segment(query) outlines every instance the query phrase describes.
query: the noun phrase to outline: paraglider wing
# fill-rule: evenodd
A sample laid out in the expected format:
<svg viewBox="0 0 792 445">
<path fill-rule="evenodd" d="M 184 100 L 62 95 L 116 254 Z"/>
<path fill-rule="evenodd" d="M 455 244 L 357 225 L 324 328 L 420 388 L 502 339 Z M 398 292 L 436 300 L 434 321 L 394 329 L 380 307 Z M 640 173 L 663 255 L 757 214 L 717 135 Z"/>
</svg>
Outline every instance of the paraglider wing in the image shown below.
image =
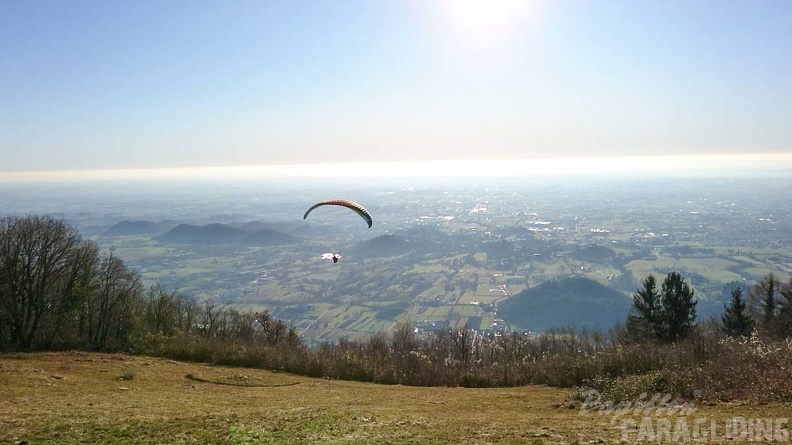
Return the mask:
<svg viewBox="0 0 792 445">
<path fill-rule="evenodd" d="M 342 206 L 351 209 L 365 220 L 369 228 L 371 228 L 373 223 L 372 217 L 366 209 L 359 204 L 355 202 L 347 200 L 340 200 L 337 199 L 333 200 L 328 200 L 319 202 L 311 206 L 304 214 L 304 219 L 315 209 L 321 206 L 328 205 L 333 205 Z"/>
</svg>

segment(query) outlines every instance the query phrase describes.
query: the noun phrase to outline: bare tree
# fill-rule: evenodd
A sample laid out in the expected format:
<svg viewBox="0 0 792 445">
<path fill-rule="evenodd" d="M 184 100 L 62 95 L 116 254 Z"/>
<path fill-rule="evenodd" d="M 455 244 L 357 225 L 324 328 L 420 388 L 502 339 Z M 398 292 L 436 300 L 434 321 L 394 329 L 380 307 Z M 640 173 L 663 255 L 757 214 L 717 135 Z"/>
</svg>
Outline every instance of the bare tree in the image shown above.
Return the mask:
<svg viewBox="0 0 792 445">
<path fill-rule="evenodd" d="M 473 351 L 473 343 L 474 331 L 468 328 L 464 328 L 456 331 L 452 338 L 453 346 L 453 358 L 457 360 L 461 365 L 463 372 L 467 372 L 469 370 L 470 366 L 471 355 Z"/>
<path fill-rule="evenodd" d="M 212 302 L 208 300 L 204 302 L 204 307 L 201 324 L 201 330 L 202 334 L 208 337 L 215 337 L 217 334 L 220 319 L 227 305 L 223 305 L 218 307 Z"/>
<path fill-rule="evenodd" d="M 119 258 L 115 256 L 111 248 L 111 252 L 100 261 L 95 279 L 95 290 L 86 304 L 88 340 L 91 347 L 101 349 L 107 348 L 109 339 L 125 335 L 131 321 L 134 305 L 139 297 L 141 286 L 138 275 L 133 271 L 129 270 Z"/>
<path fill-rule="evenodd" d="M 391 340 L 391 348 L 393 352 L 394 367 L 396 371 L 398 384 L 410 383 L 417 370 L 415 364 L 412 354 L 417 348 L 418 342 L 412 324 L 408 322 L 399 322 L 394 327 Z"/>
<path fill-rule="evenodd" d="M 184 295 L 179 294 L 175 296 L 176 299 L 175 304 L 177 316 L 176 325 L 176 330 L 182 333 L 191 332 L 194 327 L 200 311 L 200 308 L 194 298 Z"/>
<path fill-rule="evenodd" d="M 176 291 L 169 293 L 163 289 L 161 285 L 157 285 L 150 287 L 146 294 L 144 315 L 149 332 L 155 334 L 172 335 L 174 332 L 174 315 L 176 312 Z"/>
<path fill-rule="evenodd" d="M 20 349 L 31 349 L 38 342 L 44 343 L 52 339 L 62 323 L 67 320 L 66 313 L 75 307 L 81 280 L 90 271 L 92 251 L 95 259 L 95 246 L 82 240 L 78 232 L 63 221 L 47 216 L 29 216 L 22 218 L 6 218 L 0 227 L 0 320 L 9 327 L 8 334 L 13 346 Z"/>
</svg>

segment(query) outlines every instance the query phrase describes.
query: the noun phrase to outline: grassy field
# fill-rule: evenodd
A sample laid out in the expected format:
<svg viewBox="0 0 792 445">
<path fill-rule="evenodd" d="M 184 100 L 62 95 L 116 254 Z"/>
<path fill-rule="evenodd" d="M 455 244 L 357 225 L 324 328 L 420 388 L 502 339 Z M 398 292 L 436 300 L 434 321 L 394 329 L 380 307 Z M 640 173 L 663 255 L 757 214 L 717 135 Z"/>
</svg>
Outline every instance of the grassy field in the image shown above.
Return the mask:
<svg viewBox="0 0 792 445">
<path fill-rule="evenodd" d="M 618 443 L 622 437 L 621 419 L 611 423 L 612 415 L 600 415 L 590 410 L 581 413 L 581 406 L 570 401 L 568 390 L 540 387 L 494 389 L 434 388 L 391 386 L 307 378 L 260 370 L 204 365 L 137 356 L 77 353 L 0 354 L 0 443 L 142 443 L 194 444 L 313 443 L 369 444 L 373 443 L 502 444 L 581 444 Z M 737 415 L 743 418 L 789 418 L 792 412 L 789 406 L 724 405 L 699 407 L 685 418 L 692 426 L 694 417 L 721 425 Z M 707 443 L 733 443 L 719 431 L 720 438 L 707 437 Z M 634 431 L 626 433 L 630 442 L 637 437 Z"/>
</svg>

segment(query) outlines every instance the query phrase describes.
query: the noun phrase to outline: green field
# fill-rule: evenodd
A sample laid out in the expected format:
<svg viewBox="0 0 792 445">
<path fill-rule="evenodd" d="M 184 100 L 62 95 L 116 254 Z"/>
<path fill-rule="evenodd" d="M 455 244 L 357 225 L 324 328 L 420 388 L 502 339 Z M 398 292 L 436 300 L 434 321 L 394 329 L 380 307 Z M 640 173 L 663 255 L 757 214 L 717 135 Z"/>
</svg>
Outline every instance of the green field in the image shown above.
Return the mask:
<svg viewBox="0 0 792 445">
<path fill-rule="evenodd" d="M 144 236 L 116 237 L 111 241 L 117 255 L 138 270 L 147 286 L 157 283 L 197 300 L 267 311 L 297 327 L 301 335 L 312 342 L 334 341 L 339 338 L 362 339 L 393 326 L 397 321 L 432 322 L 453 327 L 478 326 L 486 330 L 497 317 L 497 302 L 548 281 L 573 276 L 585 277 L 630 295 L 650 273 L 660 277 L 675 270 L 688 280 L 701 300 L 709 303 L 700 305 L 703 317 L 718 316 L 726 299 L 722 291 L 728 283 L 739 282 L 748 286 L 772 272 L 783 282 L 790 278 L 792 252 L 788 248 L 701 246 L 697 240 L 635 239 L 631 223 L 615 220 L 592 223 L 592 227 L 608 226 L 611 232 L 590 234 L 587 224 L 559 236 L 542 233 L 510 235 L 497 240 L 483 234 L 518 223 L 509 219 L 488 221 L 486 225 L 449 223 L 426 240 L 416 242 L 414 253 L 365 257 L 351 249 L 338 264 L 319 259 L 324 245 L 303 244 L 291 246 L 259 247 L 162 244 Z"/>
</svg>

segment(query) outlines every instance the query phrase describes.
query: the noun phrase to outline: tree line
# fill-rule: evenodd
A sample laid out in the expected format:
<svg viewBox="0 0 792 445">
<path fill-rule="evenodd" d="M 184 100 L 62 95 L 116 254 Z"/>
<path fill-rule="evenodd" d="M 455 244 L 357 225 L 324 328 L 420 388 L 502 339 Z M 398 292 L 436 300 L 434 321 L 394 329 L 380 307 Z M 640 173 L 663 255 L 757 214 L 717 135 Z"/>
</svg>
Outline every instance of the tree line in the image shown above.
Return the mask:
<svg viewBox="0 0 792 445">
<path fill-rule="evenodd" d="M 82 239 L 78 232 L 64 222 L 48 216 L 32 216 L 24 218 L 6 218 L 0 228 L 0 341 L 5 348 L 21 350 L 78 347 L 101 349 L 124 343 L 128 338 L 132 324 L 133 301 L 140 293 L 140 280 L 111 252 L 102 256 L 95 243 Z"/>
<path fill-rule="evenodd" d="M 625 324 L 625 340 L 634 342 L 653 341 L 664 343 L 673 343 L 682 340 L 694 331 L 696 323 L 696 304 L 695 293 L 679 273 L 671 272 L 666 277 L 658 290 L 656 278 L 651 274 L 643 281 L 643 285 L 633 294 L 633 303 Z M 771 272 L 750 288 L 750 292 L 747 299 L 743 296 L 743 287 L 737 286 L 732 290 L 729 304 L 724 307 L 724 312 L 719 322 L 721 331 L 731 337 L 746 337 L 754 332 L 766 338 L 783 339 L 792 336 L 792 278 L 786 284 L 782 282 Z"/>
<path fill-rule="evenodd" d="M 277 320 L 271 320 L 268 313 L 241 312 L 234 308 L 209 302 L 201 304 L 190 297 L 167 291 L 158 285 L 145 289 L 138 274 L 129 268 L 112 251 L 102 253 L 94 242 L 82 238 L 78 232 L 63 221 L 49 216 L 29 216 L 22 218 L 5 218 L 0 226 L 0 350 L 14 350 L 83 349 L 101 351 L 126 351 L 139 349 L 154 337 L 171 337 L 179 334 L 242 341 L 260 340 L 269 345 L 299 341 L 296 330 Z"/>
<path fill-rule="evenodd" d="M 660 283 L 650 274 L 633 295 L 633 306 L 624 324 L 605 332 L 569 328 L 553 329 L 537 335 L 483 333 L 469 329 L 445 329 L 430 335 L 418 335 L 410 322 L 399 322 L 391 333 L 378 333 L 363 341 L 342 340 L 308 348 L 295 329 L 265 312 L 240 311 L 232 306 L 203 302 L 156 285 L 145 289 L 138 274 L 129 268 L 111 251 L 104 253 L 61 220 L 46 216 L 3 219 L 0 229 L 0 350 L 76 349 L 102 351 L 120 351 L 237 366 L 246 366 L 288 371 L 304 375 L 395 384 L 437 386 L 506 386 L 542 384 L 566 387 L 592 387 L 613 398 L 637 396 L 641 392 L 665 391 L 692 398 L 694 393 L 724 400 L 746 397 L 743 390 L 763 401 L 792 401 L 792 389 L 783 370 L 792 368 L 792 342 L 785 341 L 792 325 L 792 281 L 784 284 L 771 274 L 746 291 L 737 286 L 721 319 L 701 323 L 697 320 L 695 292 L 681 275 L 673 271 Z"/>
</svg>

